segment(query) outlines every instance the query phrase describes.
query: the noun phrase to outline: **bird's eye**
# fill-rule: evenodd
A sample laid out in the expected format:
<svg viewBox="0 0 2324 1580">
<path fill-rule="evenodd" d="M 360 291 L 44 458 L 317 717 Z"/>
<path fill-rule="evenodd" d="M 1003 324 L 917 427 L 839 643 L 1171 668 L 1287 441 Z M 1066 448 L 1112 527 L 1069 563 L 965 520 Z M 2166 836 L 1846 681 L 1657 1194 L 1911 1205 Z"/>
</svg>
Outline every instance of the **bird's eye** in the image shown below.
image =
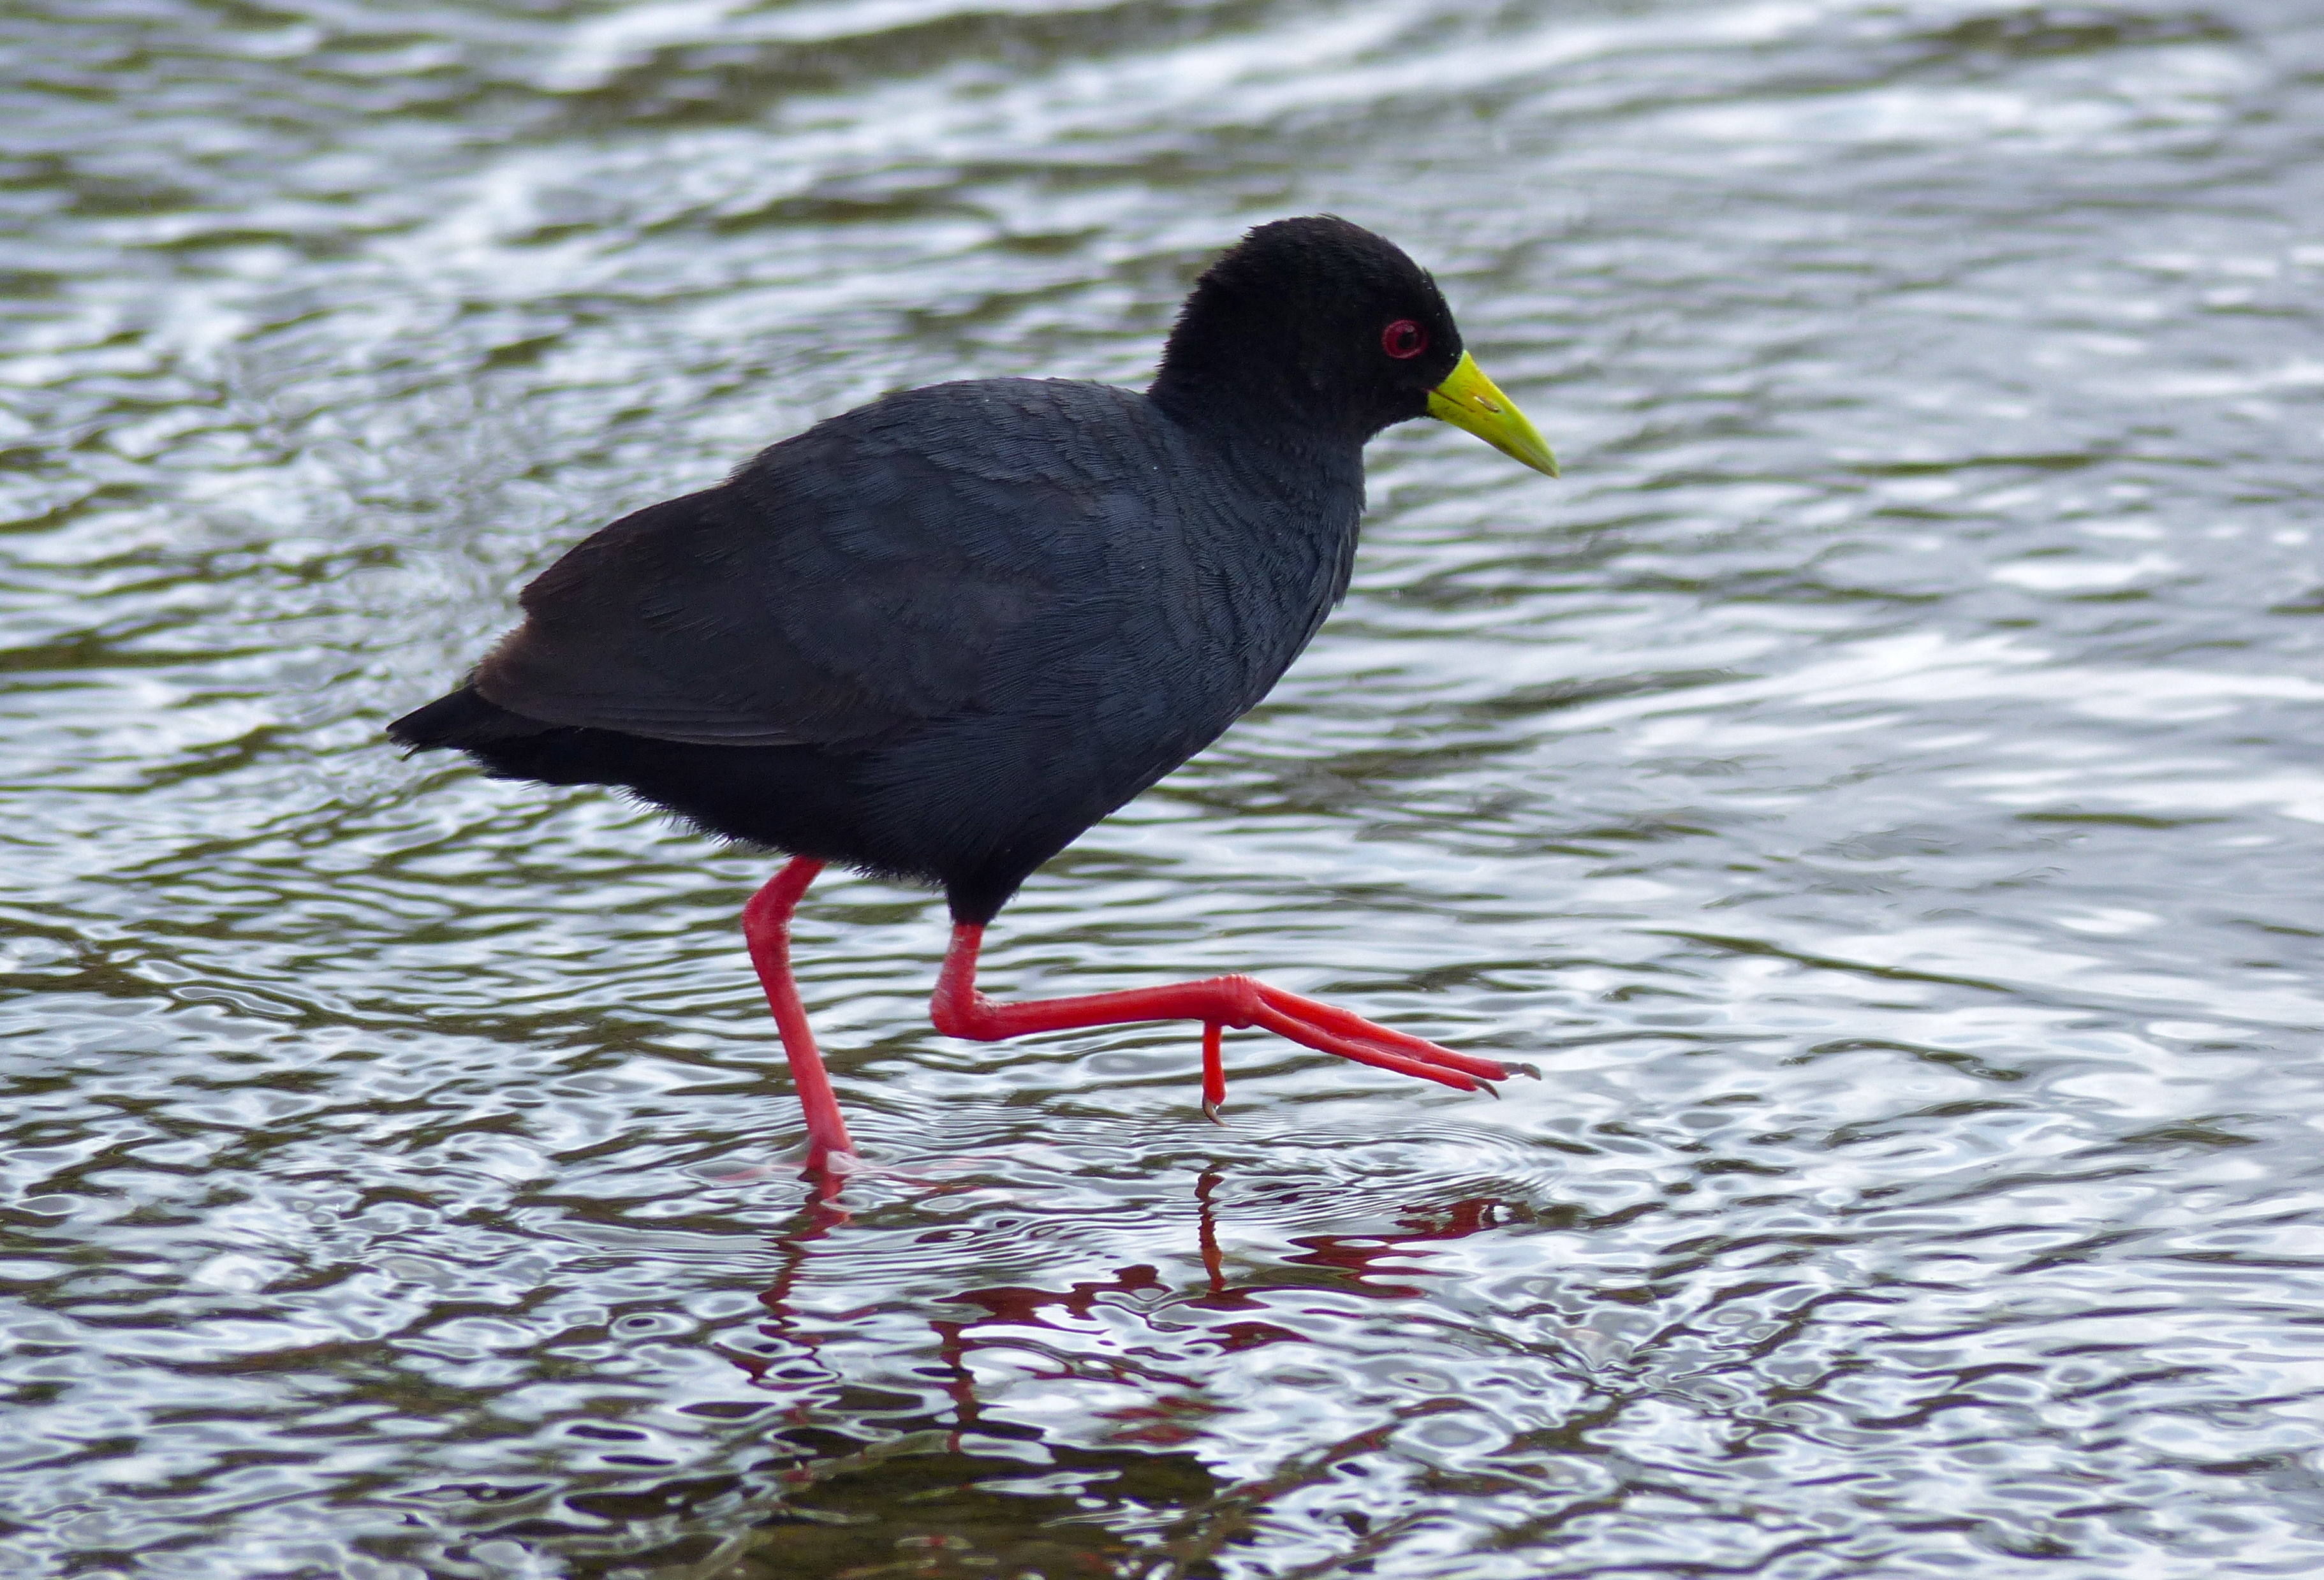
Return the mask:
<svg viewBox="0 0 2324 1580">
<path fill-rule="evenodd" d="M 1428 343 L 1427 332 L 1413 319 L 1400 319 L 1390 323 L 1383 330 L 1381 339 L 1382 348 L 1389 357 L 1404 360 L 1417 356 L 1426 349 Z"/>
</svg>

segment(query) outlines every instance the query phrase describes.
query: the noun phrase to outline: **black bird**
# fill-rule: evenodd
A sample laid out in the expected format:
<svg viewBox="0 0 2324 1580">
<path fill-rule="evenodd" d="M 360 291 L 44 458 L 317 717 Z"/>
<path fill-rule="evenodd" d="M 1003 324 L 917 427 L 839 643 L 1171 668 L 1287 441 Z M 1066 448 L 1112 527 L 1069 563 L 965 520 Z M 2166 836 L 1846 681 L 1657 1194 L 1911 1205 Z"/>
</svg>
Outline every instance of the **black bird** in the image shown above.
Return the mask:
<svg viewBox="0 0 2324 1580">
<path fill-rule="evenodd" d="M 1259 225 L 1211 265 L 1184 305 L 1147 392 L 1071 381 L 1000 379 L 946 383 L 888 396 L 770 446 L 717 486 L 636 511 L 586 538 L 522 591 L 524 619 L 453 693 L 392 723 L 389 737 L 410 749 L 457 748 L 498 777 L 620 786 L 715 834 L 792 856 L 742 911 L 744 934 L 774 1013 L 806 1116 L 811 1169 L 853 1154 L 788 967 L 788 916 L 825 863 L 942 886 L 955 926 L 931 1006 L 939 1031 L 972 1039 L 1168 1018 L 1203 1022 L 1204 1111 L 1223 1100 L 1220 1028 L 1259 1026 L 1320 1051 L 1473 1091 L 1507 1070 L 1243 977 L 1010 1006 L 986 999 L 973 981 L 982 930 L 1035 868 L 1214 739 L 1271 689 L 1348 587 L 1363 502 L 1362 446 L 1389 424 L 1434 415 L 1554 476 L 1550 448 L 1471 360 L 1436 283 L 1390 242 L 1335 216 Z"/>
</svg>

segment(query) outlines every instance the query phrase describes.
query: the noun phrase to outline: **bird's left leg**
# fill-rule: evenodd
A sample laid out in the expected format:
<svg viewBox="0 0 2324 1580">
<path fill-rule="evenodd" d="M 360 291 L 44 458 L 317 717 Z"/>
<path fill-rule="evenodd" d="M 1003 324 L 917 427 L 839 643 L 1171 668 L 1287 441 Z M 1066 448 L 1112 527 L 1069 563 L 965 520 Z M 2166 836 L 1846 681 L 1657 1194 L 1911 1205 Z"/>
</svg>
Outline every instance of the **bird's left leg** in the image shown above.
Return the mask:
<svg viewBox="0 0 2324 1580">
<path fill-rule="evenodd" d="M 749 951 L 768 998 L 786 1053 L 807 1129 L 809 1170 L 820 1173 L 852 1165 L 854 1151 L 816 1043 L 788 964 L 788 927 L 794 909 L 825 863 L 800 856 L 794 859 L 754 895 L 742 912 L 742 925 Z"/>
<path fill-rule="evenodd" d="M 1213 1116 L 1225 1092 L 1219 1045 L 1221 1028 L 1258 1026 L 1323 1052 L 1467 1090 L 1486 1090 L 1510 1072 L 1498 1062 L 1465 1055 L 1240 975 L 1158 987 L 1014 1004 L 996 1003 L 975 989 L 974 976 L 983 928 L 958 923 L 931 1004 L 932 1021 L 944 1033 L 985 1042 L 1031 1033 L 1166 1020 L 1197 1020 L 1204 1024 L 1204 1107 Z"/>
</svg>

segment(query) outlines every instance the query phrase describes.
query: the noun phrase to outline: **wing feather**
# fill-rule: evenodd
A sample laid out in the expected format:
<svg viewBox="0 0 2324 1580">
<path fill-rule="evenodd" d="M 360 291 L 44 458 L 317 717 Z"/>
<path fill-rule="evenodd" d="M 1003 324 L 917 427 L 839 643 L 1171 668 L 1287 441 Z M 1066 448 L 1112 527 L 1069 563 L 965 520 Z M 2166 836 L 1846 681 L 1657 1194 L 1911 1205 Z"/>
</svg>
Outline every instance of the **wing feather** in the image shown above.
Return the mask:
<svg viewBox="0 0 2324 1580">
<path fill-rule="evenodd" d="M 478 668 L 473 684 L 493 703 L 539 721 L 706 745 L 872 747 L 929 721 L 1014 703 L 994 690 L 1026 684 L 1012 652 L 1070 610 L 1077 625 L 1120 580 L 1119 534 L 1147 514 L 1132 499 L 1158 464 L 1141 397 L 1102 386 L 1030 380 L 933 386 L 880 400 L 769 448 L 720 486 L 638 510 L 586 538 L 523 590 L 525 621 Z"/>
</svg>

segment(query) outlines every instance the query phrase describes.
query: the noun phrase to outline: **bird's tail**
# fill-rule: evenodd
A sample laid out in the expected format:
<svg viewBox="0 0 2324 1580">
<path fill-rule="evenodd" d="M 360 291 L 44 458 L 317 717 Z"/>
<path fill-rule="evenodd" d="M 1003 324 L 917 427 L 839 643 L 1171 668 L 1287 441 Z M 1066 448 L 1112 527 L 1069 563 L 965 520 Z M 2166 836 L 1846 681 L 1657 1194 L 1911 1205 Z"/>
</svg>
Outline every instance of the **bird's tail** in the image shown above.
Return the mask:
<svg viewBox="0 0 2324 1580">
<path fill-rule="evenodd" d="M 467 684 L 393 721 L 385 729 L 388 739 L 414 751 L 447 748 L 466 752 L 489 776 L 529 780 L 555 785 L 604 784 L 630 785 L 634 780 L 633 741 L 615 733 L 552 725 L 497 706 Z"/>
<path fill-rule="evenodd" d="M 503 709 L 485 699 L 468 684 L 401 718 L 385 727 L 389 739 L 415 750 L 484 748 L 540 734 L 553 727 Z"/>
</svg>

